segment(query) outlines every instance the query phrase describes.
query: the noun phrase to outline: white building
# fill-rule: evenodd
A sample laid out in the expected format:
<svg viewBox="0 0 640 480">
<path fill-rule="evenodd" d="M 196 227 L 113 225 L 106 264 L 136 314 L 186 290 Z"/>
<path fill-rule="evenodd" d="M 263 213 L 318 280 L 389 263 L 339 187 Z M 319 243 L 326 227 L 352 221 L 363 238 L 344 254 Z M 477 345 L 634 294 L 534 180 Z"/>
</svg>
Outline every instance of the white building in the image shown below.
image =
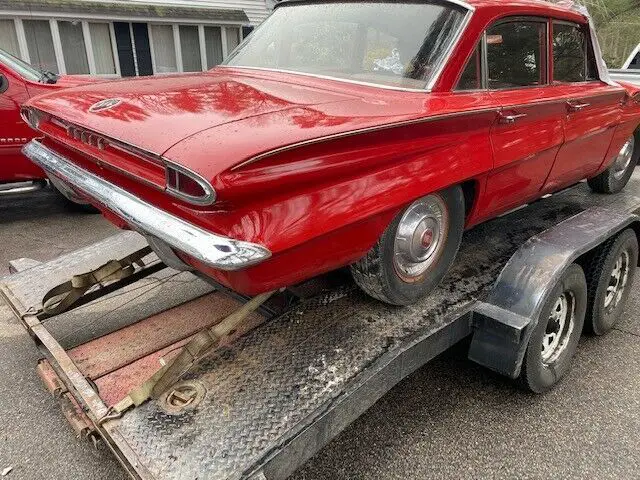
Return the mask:
<svg viewBox="0 0 640 480">
<path fill-rule="evenodd" d="M 86 74 L 112 76 L 130 76 L 206 70 L 221 62 L 253 28 L 267 16 L 270 9 L 266 0 L 123 0 L 116 2 L 97 0 L 0 0 L 0 48 L 44 69 L 61 74 Z"/>
</svg>

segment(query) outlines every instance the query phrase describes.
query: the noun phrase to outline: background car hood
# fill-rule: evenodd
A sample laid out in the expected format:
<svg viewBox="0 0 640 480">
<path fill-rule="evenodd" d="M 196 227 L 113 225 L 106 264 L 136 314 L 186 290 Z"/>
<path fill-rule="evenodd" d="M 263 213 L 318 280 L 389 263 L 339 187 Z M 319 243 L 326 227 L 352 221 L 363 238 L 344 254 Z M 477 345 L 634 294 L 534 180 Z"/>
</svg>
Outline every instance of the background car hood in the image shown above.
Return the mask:
<svg viewBox="0 0 640 480">
<path fill-rule="evenodd" d="M 110 137 L 121 140 L 153 153 L 162 154 L 175 144 L 199 132 L 239 120 L 288 109 L 351 100 L 353 95 L 250 75 L 237 75 L 225 68 L 205 73 L 142 78 L 87 85 L 37 97 L 29 101 L 29 105 Z M 91 106 L 105 99 L 118 99 L 119 103 L 111 108 L 95 112 L 90 111 Z M 251 138 L 250 132 L 245 132 L 245 139 Z"/>
</svg>

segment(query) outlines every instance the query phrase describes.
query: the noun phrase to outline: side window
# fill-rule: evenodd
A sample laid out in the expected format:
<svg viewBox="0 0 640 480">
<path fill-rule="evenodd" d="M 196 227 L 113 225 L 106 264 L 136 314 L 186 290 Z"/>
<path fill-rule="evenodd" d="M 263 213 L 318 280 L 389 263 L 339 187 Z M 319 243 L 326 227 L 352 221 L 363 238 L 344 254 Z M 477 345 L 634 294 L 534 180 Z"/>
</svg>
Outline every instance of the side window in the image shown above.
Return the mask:
<svg viewBox="0 0 640 480">
<path fill-rule="evenodd" d="M 638 52 L 630 63 L 628 67 L 630 69 L 640 69 L 640 52 Z"/>
<path fill-rule="evenodd" d="M 597 69 L 592 46 L 587 29 L 576 24 L 558 23 L 553 23 L 553 53 L 554 67 L 553 72 L 554 82 L 568 83 L 589 81 L 598 79 Z"/>
<path fill-rule="evenodd" d="M 478 45 L 468 62 L 459 80 L 456 90 L 476 90 L 482 88 L 482 73 L 481 62 L 482 62 L 480 45 Z"/>
<path fill-rule="evenodd" d="M 500 89 L 539 86 L 547 83 L 546 65 L 547 23 L 538 21 L 511 21 L 504 23 L 500 23 L 487 30 L 488 85 L 490 89 Z"/>
</svg>

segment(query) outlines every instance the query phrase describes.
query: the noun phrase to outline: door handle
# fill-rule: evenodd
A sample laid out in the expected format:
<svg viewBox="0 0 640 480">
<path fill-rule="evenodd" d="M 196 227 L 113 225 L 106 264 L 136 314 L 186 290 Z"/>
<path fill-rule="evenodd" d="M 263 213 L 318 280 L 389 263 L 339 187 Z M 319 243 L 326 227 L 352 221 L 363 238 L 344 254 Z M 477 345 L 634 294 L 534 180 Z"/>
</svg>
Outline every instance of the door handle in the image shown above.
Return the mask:
<svg viewBox="0 0 640 480">
<path fill-rule="evenodd" d="M 579 112 L 583 110 L 591 105 L 590 103 L 579 103 L 568 101 L 567 102 L 567 109 L 571 112 Z"/>
<path fill-rule="evenodd" d="M 511 114 L 511 115 L 503 113 L 504 112 L 499 112 L 499 123 L 502 124 L 512 124 L 516 123 L 516 121 L 522 118 L 524 118 L 528 116 L 527 114 Z"/>
</svg>

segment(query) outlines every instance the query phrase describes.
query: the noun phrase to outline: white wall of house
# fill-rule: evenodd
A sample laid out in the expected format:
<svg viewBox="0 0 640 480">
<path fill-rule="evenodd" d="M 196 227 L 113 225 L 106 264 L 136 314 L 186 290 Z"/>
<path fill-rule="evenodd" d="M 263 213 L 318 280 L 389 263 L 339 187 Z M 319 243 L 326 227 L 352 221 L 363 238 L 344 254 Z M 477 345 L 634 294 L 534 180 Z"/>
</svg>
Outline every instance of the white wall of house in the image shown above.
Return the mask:
<svg viewBox="0 0 640 480">
<path fill-rule="evenodd" d="M 137 17 L 115 16 L 108 18 L 103 15 L 76 11 L 23 10 L 19 1 L 9 10 L 0 10 L 0 48 L 19 57 L 35 66 L 61 74 L 85 74 L 109 76 L 141 75 L 204 71 L 223 61 L 244 37 L 243 30 L 258 25 L 271 11 L 264 0 L 129 0 L 121 3 L 181 7 L 178 12 L 190 7 L 217 9 L 218 17 L 214 14 L 186 13 L 184 18 Z M 134 38 L 142 32 L 145 46 L 144 52 Z M 224 10 L 233 10 L 235 14 L 219 14 Z M 123 28 L 128 44 L 123 47 Z M 81 0 L 88 3 L 106 0 Z"/>
</svg>

